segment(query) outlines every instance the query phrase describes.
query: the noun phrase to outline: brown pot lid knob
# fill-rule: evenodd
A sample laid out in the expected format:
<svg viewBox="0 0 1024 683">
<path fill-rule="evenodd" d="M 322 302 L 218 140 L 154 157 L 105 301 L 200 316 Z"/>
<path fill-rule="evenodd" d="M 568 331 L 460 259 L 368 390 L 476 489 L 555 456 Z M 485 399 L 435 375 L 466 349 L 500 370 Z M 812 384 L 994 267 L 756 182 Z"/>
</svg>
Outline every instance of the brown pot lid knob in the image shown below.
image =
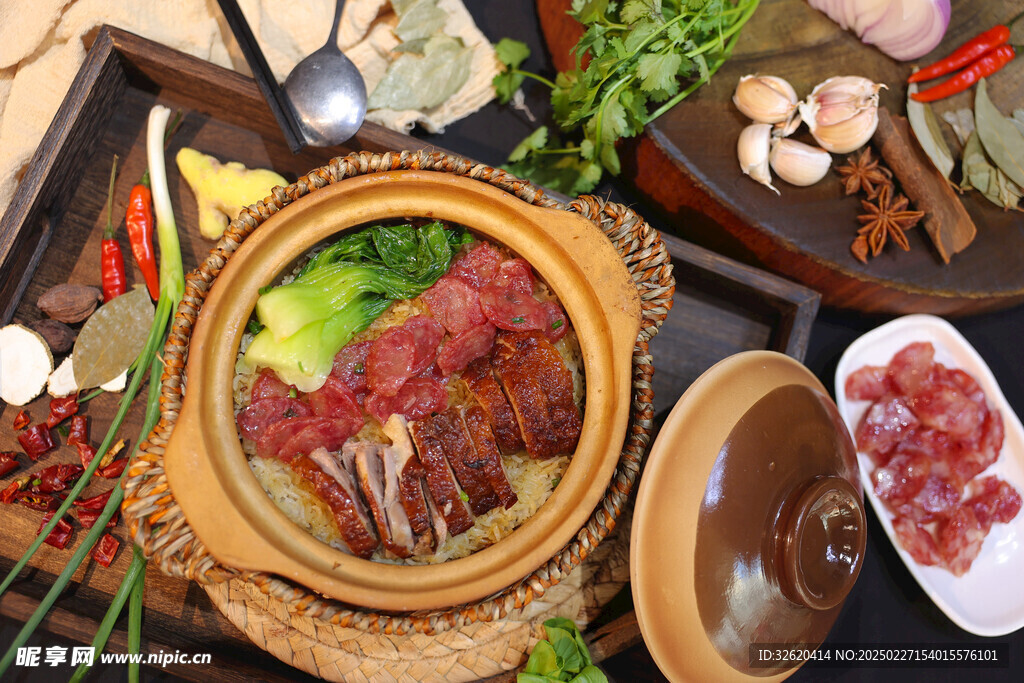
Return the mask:
<svg viewBox="0 0 1024 683">
<path fill-rule="evenodd" d="M 784 595 L 795 603 L 817 610 L 828 610 L 840 604 L 852 588 L 858 575 L 866 541 L 866 519 L 860 494 L 850 482 L 839 476 L 825 476 L 814 480 L 801 491 L 796 492 L 792 509 L 779 532 L 780 551 L 779 583 Z"/>
</svg>

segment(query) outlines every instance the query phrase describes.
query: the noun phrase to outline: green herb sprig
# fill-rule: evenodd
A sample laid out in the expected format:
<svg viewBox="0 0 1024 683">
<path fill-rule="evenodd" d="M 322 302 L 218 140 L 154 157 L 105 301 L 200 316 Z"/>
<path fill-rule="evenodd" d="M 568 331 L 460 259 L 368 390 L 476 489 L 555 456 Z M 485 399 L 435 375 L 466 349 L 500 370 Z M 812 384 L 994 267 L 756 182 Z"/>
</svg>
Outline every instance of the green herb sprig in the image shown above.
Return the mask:
<svg viewBox="0 0 1024 683">
<path fill-rule="evenodd" d="M 505 69 L 493 81 L 500 102 L 507 103 L 527 77 L 550 86 L 554 121 L 565 136 L 564 141 L 543 125 L 521 142 L 509 155 L 508 171 L 572 196 L 593 190 L 606 170 L 617 176 L 621 167 L 615 142 L 638 134 L 650 123 L 707 82 L 730 56 L 740 32 L 759 5 L 760 0 L 625 0 L 621 3 L 608 0 L 573 0 L 570 14 L 587 28 L 573 50 L 576 67 L 558 74 L 554 82 L 519 68 L 530 54 L 526 44 L 506 38 L 494 47 Z"/>
</svg>

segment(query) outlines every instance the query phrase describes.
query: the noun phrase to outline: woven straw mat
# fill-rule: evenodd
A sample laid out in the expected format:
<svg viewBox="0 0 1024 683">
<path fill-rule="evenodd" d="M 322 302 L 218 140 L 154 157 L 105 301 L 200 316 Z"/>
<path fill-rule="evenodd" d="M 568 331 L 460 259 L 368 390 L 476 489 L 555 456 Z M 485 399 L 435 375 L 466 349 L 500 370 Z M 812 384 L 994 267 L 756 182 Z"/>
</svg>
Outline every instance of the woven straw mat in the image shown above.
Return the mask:
<svg viewBox="0 0 1024 683">
<path fill-rule="evenodd" d="M 445 153 L 422 151 L 378 154 L 363 152 L 336 158 L 239 213 L 202 265 L 187 276 L 184 297 L 177 311 L 164 352 L 160 420 L 131 463 L 124 484 L 123 513 L 135 542 L 166 574 L 193 579 L 202 584 L 219 608 L 257 644 L 295 667 L 333 680 L 467 680 L 490 676 L 519 666 L 542 631 L 538 624 L 555 613 L 586 622 L 628 579 L 628 533 L 615 534 L 615 540 L 592 557 L 601 542 L 611 535 L 624 511 L 649 443 L 653 417 L 652 362 L 647 347 L 671 308 L 674 283 L 668 252 L 658 233 L 630 208 L 587 194 L 565 204 L 545 194 L 543 190 L 502 171 Z M 577 212 L 599 226 L 620 253 L 641 295 L 642 323 L 633 352 L 632 407 L 627 436 L 614 476 L 601 502 L 573 540 L 535 572 L 485 601 L 442 610 L 409 614 L 368 613 L 267 573 L 237 570 L 220 564 L 195 536 L 169 488 L 163 468 L 163 450 L 180 410 L 186 353 L 191 331 L 213 280 L 243 240 L 266 219 L 296 199 L 345 178 L 379 172 L 413 169 L 451 173 L 491 184 L 531 204 Z"/>
</svg>

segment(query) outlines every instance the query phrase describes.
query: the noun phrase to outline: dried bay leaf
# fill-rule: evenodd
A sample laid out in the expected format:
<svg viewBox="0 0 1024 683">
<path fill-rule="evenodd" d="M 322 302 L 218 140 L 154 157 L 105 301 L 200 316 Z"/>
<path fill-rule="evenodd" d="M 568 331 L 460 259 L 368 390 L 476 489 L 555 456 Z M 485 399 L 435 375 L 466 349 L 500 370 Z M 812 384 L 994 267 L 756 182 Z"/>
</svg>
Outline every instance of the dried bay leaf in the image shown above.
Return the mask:
<svg viewBox="0 0 1024 683">
<path fill-rule="evenodd" d="M 1013 111 L 1010 119 L 1013 124 L 1024 134 L 1024 109 L 1018 108 Z"/>
<path fill-rule="evenodd" d="M 135 287 L 130 291 L 111 300 L 97 309 L 84 324 L 75 343 L 72 353 L 72 364 L 77 385 L 84 389 L 104 384 L 116 378 L 131 365 L 144 347 L 155 313 L 153 304 L 145 287 Z"/>
<path fill-rule="evenodd" d="M 410 53 L 402 53 L 389 65 L 385 75 L 377 85 L 368 100 L 368 109 L 392 109 L 396 110 L 417 109 L 428 109 L 439 105 L 460 89 L 469 77 L 473 52 L 459 39 L 442 34 L 436 34 L 425 44 L 423 56 Z"/>
<path fill-rule="evenodd" d="M 985 78 L 978 83 L 975 101 L 976 130 L 986 152 L 998 168 L 1019 186 L 1024 186 L 1024 136 L 1011 121 L 1002 115 L 988 97 Z"/>
<path fill-rule="evenodd" d="M 955 165 L 954 158 L 944 138 L 938 121 L 930 105 L 911 99 L 909 95 L 918 92 L 918 86 L 915 82 L 908 87 L 907 116 L 911 129 L 925 153 L 942 175 L 948 180 Z"/>
<path fill-rule="evenodd" d="M 998 168 L 992 165 L 987 156 L 977 133 L 972 133 L 966 142 L 963 153 L 962 168 L 963 179 L 961 185 L 963 189 L 976 189 L 995 205 L 1005 209 L 1017 208 L 1021 195 L 1021 190 Z"/>
<path fill-rule="evenodd" d="M 430 37 L 437 32 L 443 30 L 448 18 L 448 14 L 444 9 L 437 7 L 437 0 L 419 0 L 395 11 L 401 17 L 393 32 L 404 42 Z"/>
<path fill-rule="evenodd" d="M 942 114 L 942 118 L 950 125 L 959 142 L 962 146 L 966 145 L 967 140 L 975 129 L 973 110 L 964 108 L 951 112 L 946 112 Z"/>
</svg>

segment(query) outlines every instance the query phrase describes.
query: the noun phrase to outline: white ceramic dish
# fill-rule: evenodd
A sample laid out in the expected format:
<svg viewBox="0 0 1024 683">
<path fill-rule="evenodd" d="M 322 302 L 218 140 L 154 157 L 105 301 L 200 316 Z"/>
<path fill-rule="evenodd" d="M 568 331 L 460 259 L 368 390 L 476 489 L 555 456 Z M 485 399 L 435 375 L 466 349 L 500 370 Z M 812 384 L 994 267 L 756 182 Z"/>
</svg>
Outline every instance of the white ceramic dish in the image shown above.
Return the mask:
<svg viewBox="0 0 1024 683">
<path fill-rule="evenodd" d="M 874 467 L 867 455 L 858 454 L 864 490 L 885 530 L 910 572 L 937 606 L 958 626 L 974 634 L 991 637 L 1008 634 L 1024 626 L 1024 591 L 1019 589 L 1024 570 L 1024 511 L 1008 524 L 994 524 L 980 552 L 966 575 L 957 578 L 944 569 L 919 565 L 899 545 L 892 528 L 893 515 L 874 493 L 870 475 Z M 957 330 L 944 320 L 930 315 L 911 315 L 894 320 L 867 333 L 851 344 L 839 361 L 835 381 L 838 409 L 852 434 L 871 402 L 846 400 L 843 389 L 848 375 L 864 365 L 886 365 L 897 351 L 913 341 L 929 341 L 935 346 L 935 361 L 950 367 L 958 367 L 971 374 L 984 390 L 990 403 L 1003 414 L 1005 437 L 999 459 L 982 474 L 996 474 L 1024 494 L 1024 429 L 1017 415 L 1009 405 L 985 361 Z"/>
</svg>

